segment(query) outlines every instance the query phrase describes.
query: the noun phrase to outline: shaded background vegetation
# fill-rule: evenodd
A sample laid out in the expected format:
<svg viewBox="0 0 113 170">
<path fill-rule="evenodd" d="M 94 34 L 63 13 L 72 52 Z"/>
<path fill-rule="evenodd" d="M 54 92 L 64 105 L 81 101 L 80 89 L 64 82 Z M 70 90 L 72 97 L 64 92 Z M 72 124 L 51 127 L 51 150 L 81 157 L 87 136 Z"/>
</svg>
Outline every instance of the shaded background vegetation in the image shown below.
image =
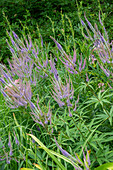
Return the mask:
<svg viewBox="0 0 113 170">
<path fill-rule="evenodd" d="M 72 22 L 75 34 L 74 40 L 78 40 L 81 44 L 82 53 L 84 58 L 89 55 L 88 50 L 83 49 L 88 48 L 83 41 L 83 37 L 81 33 L 80 27 L 80 23 L 78 15 L 78 10 L 77 5 L 75 0 L 70 1 L 68 0 L 56 0 L 47 1 L 41 0 L 42 1 L 36 0 L 2 0 L 0 4 L 0 37 L 0 62 L 7 64 L 6 60 L 11 56 L 10 52 L 6 43 L 7 33 L 7 29 L 11 34 L 11 30 L 15 31 L 20 37 L 29 33 L 31 34 L 32 40 L 36 41 L 39 37 L 39 30 L 43 38 L 45 44 L 45 41 L 47 44 L 51 43 L 51 45 L 48 49 L 44 47 L 40 52 L 45 52 L 44 50 L 48 50 L 47 52 L 52 49 L 55 44 L 50 38 L 51 35 L 63 45 L 64 51 L 72 42 L 72 35 L 69 26 L 69 22 L 65 17 L 66 35 L 69 35 L 69 40 L 67 46 L 64 45 L 64 38 L 60 31 L 63 29 L 61 20 L 63 15 L 68 16 Z M 93 25 L 94 22 L 99 23 L 98 18 L 98 14 L 101 9 L 102 19 L 104 19 L 104 23 L 106 28 L 109 35 L 111 41 L 113 38 L 113 18 L 112 13 L 113 5 L 110 1 L 86 0 L 85 2 L 79 1 L 82 18 L 84 21 L 84 11 L 88 19 Z M 98 148 L 94 149 L 94 152 L 96 149 L 96 155 L 99 164 L 113 160 L 112 143 L 113 138 L 112 135 L 112 127 L 108 120 L 98 129 L 98 130 L 95 134 L 94 138 L 92 138 L 91 144 L 95 143 L 98 138 Z M 63 109 L 57 111 L 58 107 L 52 99 L 52 108 L 55 114 L 53 118 L 55 123 L 55 128 L 59 128 L 54 130 L 61 133 L 62 144 L 67 141 L 66 150 L 68 145 L 72 147 L 72 151 L 75 147 L 75 140 L 72 146 L 73 141 L 70 140 L 70 136 L 73 136 L 73 132 L 76 132 L 76 127 L 72 130 L 73 127 L 70 123 L 69 128 L 64 122 L 71 122 L 70 119 L 72 118 L 65 118 L 66 110 L 63 118 L 62 115 Z M 31 128 L 35 135 L 39 137 L 43 141 L 46 146 L 51 146 L 50 137 L 46 136 L 42 136 L 43 132 L 41 131 L 37 132 L 38 128 L 34 126 L 34 122 L 28 113 L 30 112 L 28 108 L 26 109 L 20 108 L 15 110 L 17 118 L 24 132 L 31 133 Z M 78 118 L 77 118 L 83 133 L 87 136 L 87 132 L 90 132 L 89 128 L 86 129 L 85 122 L 91 130 L 95 127 L 98 120 L 104 119 L 104 113 L 102 114 L 101 106 L 98 108 L 93 109 L 93 104 L 84 110 L 87 112 L 82 115 L 81 111 L 82 119 L 80 116 L 80 122 Z M 0 111 L 2 112 L 0 120 L 1 125 L 1 129 L 5 129 L 2 133 L 3 141 L 5 138 L 5 144 L 7 144 L 9 131 L 12 131 L 13 128 L 17 129 L 16 128 L 13 116 L 13 111 L 5 106 L 5 102 L 2 96 L 0 96 Z M 37 81 L 37 87 L 35 90 L 33 89 L 34 94 L 33 98 L 38 95 L 40 96 L 41 104 L 43 107 L 42 109 L 46 110 L 46 105 L 49 98 L 49 94 L 50 88 L 49 81 L 41 80 Z M 102 70 L 93 68 L 88 66 L 88 69 L 90 78 L 95 78 L 92 84 L 94 88 L 94 92 L 98 95 L 99 88 L 98 83 L 104 82 L 107 89 L 108 87 L 108 78 L 103 74 Z M 27 150 L 23 149 L 24 144 L 28 148 L 28 141 L 22 141 L 23 136 L 20 133 L 20 143 L 23 145 L 20 145 L 23 154 L 20 153 L 16 155 L 20 162 L 19 166 L 23 166 L 21 163 L 23 159 L 23 155 L 27 155 Z M 90 101 L 92 94 L 89 87 L 85 92 L 81 84 L 80 99 L 81 104 L 88 99 Z M 73 77 L 74 87 L 78 90 L 76 87 L 78 86 L 80 82 L 85 81 L 85 71 L 83 76 Z M 59 73 L 63 78 L 65 74 L 64 70 L 60 72 L 60 69 L 63 68 L 60 61 L 57 66 Z M 79 132 L 76 136 L 77 140 L 76 141 L 80 146 L 83 145 L 82 137 L 79 141 L 80 135 Z M 91 154 L 92 163 L 95 167 L 98 166 L 97 161 L 95 164 L 94 156 L 95 155 Z M 6 166 L 10 169 L 16 165 L 12 161 L 10 165 Z M 42 161 L 45 160 L 45 154 L 41 153 L 40 156 Z M 96 116 L 97 120 L 93 128 L 93 120 Z M 109 108 L 107 102 L 104 107 L 110 110 L 111 102 Z M 84 117 L 86 113 L 88 115 L 88 119 Z M 57 122 L 56 118 L 60 118 L 60 122 Z M 108 91 L 107 93 L 111 95 L 111 91 Z M 61 119 L 66 120 L 61 123 Z M 37 29 L 37 23 L 38 25 L 40 30 Z M 108 96 L 110 101 L 113 99 Z M 55 28 L 55 36 L 54 33 L 53 28 Z M 26 163 L 29 158 L 26 157 Z M 112 115 L 110 120 L 112 123 Z M 76 148 L 77 153 L 79 148 Z M 40 42 L 40 49 L 42 49 Z M 62 16 L 60 15 L 62 10 Z M 21 117 L 21 113 L 24 113 Z M 3 167 L 5 164 L 3 161 Z M 59 117 L 56 116 L 59 114 Z M 83 122 L 82 117 L 84 120 Z M 27 162 L 26 165 L 27 168 Z"/>
<path fill-rule="evenodd" d="M 78 8 L 77 10 L 76 0 L 70 0 L 72 1 L 66 0 L 1 0 L 0 5 L 0 58 L 0 62 L 2 62 L 6 64 L 6 59 L 11 56 L 10 55 L 9 51 L 7 48 L 6 39 L 7 37 L 6 30 L 13 29 L 18 35 L 23 29 L 22 25 L 27 26 L 33 37 L 37 39 L 38 37 L 37 28 L 37 24 L 38 24 L 42 36 L 45 42 L 52 42 L 50 39 L 50 35 L 52 35 L 52 29 L 51 24 L 52 26 L 50 19 L 47 17 L 49 17 L 54 21 L 54 25 L 56 33 L 56 38 L 58 37 L 62 42 L 62 38 L 60 35 L 59 31 L 61 16 L 61 9 L 63 14 L 65 14 L 69 17 L 72 22 L 75 33 L 75 39 L 76 37 L 80 39 L 82 38 L 79 27 Z M 113 37 L 113 18 L 112 14 L 113 14 L 112 8 L 113 10 L 113 5 L 112 1 L 108 0 L 101 0 L 100 2 L 97 0 L 88 0 L 84 1 L 78 1 L 79 5 L 81 2 L 81 9 L 82 15 L 85 11 L 90 21 L 91 20 L 93 19 L 93 22 L 98 21 L 99 4 L 101 6 L 103 13 L 104 22 L 110 38 L 111 40 Z M 67 34 L 69 34 L 69 30 L 67 28 Z M 8 25 L 7 18 L 9 22 L 9 24 Z"/>
</svg>

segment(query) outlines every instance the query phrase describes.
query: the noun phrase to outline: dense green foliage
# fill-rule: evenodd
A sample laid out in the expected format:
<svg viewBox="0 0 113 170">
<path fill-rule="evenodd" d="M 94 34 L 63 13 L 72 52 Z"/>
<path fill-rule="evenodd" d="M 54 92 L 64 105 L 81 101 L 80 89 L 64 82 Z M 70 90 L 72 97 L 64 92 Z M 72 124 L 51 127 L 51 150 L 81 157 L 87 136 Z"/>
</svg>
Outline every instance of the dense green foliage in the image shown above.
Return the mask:
<svg viewBox="0 0 113 170">
<path fill-rule="evenodd" d="M 50 170 L 51 169 L 67 169 L 71 170 L 74 169 L 74 165 L 78 165 L 83 169 L 87 167 L 93 169 L 105 163 L 104 167 L 111 168 L 113 160 L 113 95 L 113 43 L 109 44 L 113 39 L 112 31 L 113 31 L 112 9 L 113 5 L 110 1 L 101 1 L 87 0 L 84 2 L 78 2 L 66 0 L 51 1 L 23 0 L 3 0 L 1 4 L 2 12 L 0 17 L 1 29 L 1 38 L 0 42 L 1 48 L 0 61 L 6 65 L 0 64 L 0 98 L 0 167 L 4 170 L 12 169 L 16 170 L 24 167 L 34 169 Z M 99 21 L 99 9 L 103 25 Z M 105 26 L 108 33 L 109 40 L 103 27 Z M 77 162 L 77 156 L 82 163 Z M 6 61 L 10 57 L 8 66 Z M 94 27 L 87 22 L 88 19 Z M 88 161 L 90 156 L 91 166 Z M 94 26 L 95 22 L 99 28 Z M 86 16 L 83 15 L 85 11 Z M 6 43 L 6 37 L 8 43 Z"/>
<path fill-rule="evenodd" d="M 33 37 L 38 38 L 38 34 L 36 28 L 38 23 L 43 39 L 47 42 L 52 42 L 50 39 L 50 35 L 52 35 L 52 30 L 51 23 L 49 18 L 51 18 L 53 22 L 54 20 L 54 25 L 56 33 L 56 39 L 58 36 L 61 42 L 62 40 L 62 36 L 58 35 L 61 33 L 59 31 L 61 16 L 60 17 L 61 11 L 62 8 L 63 14 L 67 15 L 70 19 L 72 23 L 75 33 L 75 37 L 81 39 L 82 39 L 82 37 L 79 29 L 78 28 L 79 24 L 78 13 L 77 5 L 75 0 L 70 1 L 68 0 L 37 0 L 7 0 L 2 0 L 0 3 L 0 38 L 0 61 L 6 63 L 6 59 L 10 57 L 10 54 L 7 48 L 6 39 L 7 37 L 6 30 L 12 29 L 14 31 L 18 34 L 22 32 L 23 28 L 22 24 L 24 24 L 24 27 L 28 27 L 30 32 L 31 32 Z M 113 30 L 113 26 L 112 28 L 113 22 L 113 13 L 112 8 L 113 10 L 113 5 L 111 1 L 109 0 L 110 1 L 101 0 L 100 3 L 103 13 L 103 15 L 105 26 L 108 30 L 108 32 L 110 39 L 113 39 L 113 35 L 111 33 Z M 86 0 L 88 1 L 83 1 L 80 10 L 82 13 L 86 12 L 87 16 L 90 16 L 90 20 L 97 21 L 98 13 L 100 7 L 99 6 L 99 2 L 94 0 Z M 67 33 L 69 33 L 70 32 L 67 27 Z M 6 15 L 7 19 L 5 17 Z M 9 25 L 8 23 L 9 20 Z"/>
</svg>

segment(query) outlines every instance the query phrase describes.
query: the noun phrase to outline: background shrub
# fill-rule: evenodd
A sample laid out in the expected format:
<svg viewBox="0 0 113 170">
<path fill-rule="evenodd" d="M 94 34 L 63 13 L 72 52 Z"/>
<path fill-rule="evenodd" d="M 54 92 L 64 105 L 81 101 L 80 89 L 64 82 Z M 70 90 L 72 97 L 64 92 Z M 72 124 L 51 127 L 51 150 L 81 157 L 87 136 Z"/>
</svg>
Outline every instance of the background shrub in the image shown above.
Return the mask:
<svg viewBox="0 0 113 170">
<path fill-rule="evenodd" d="M 6 30 L 8 30 L 12 28 L 12 30 L 19 34 L 23 29 L 22 23 L 24 25 L 24 29 L 27 25 L 29 31 L 31 32 L 33 37 L 38 38 L 38 34 L 36 30 L 36 25 L 38 24 L 44 41 L 53 43 L 54 42 L 50 41 L 50 37 L 52 30 L 51 23 L 49 18 L 51 18 L 53 22 L 56 32 L 56 39 L 58 36 L 61 42 L 62 40 L 62 35 L 60 38 L 59 28 L 61 23 L 59 22 L 61 19 L 60 15 L 61 13 L 61 8 L 64 15 L 66 14 L 70 19 L 72 23 L 76 38 L 82 39 L 82 37 L 79 29 L 78 28 L 79 24 L 78 13 L 77 5 L 75 0 L 70 1 L 68 0 L 25 0 L 27 1 L 21 0 L 2 0 L 0 4 L 0 38 L 0 61 L 4 63 L 8 63 L 6 59 L 10 57 L 11 56 L 7 48 L 6 41 L 7 33 L 6 35 Z M 108 33 L 111 40 L 113 36 L 112 33 L 113 29 L 112 25 L 113 21 L 112 12 L 113 5 L 110 0 L 109 1 L 105 0 L 98 1 L 92 0 L 88 0 L 86 1 L 79 1 L 77 2 L 82 4 L 81 5 L 80 10 L 82 14 L 86 11 L 87 16 L 90 16 L 90 20 L 96 21 L 97 20 L 98 12 L 101 4 L 101 8 L 103 12 L 103 16 L 106 29 L 107 28 L 109 28 Z M 66 33 L 69 34 L 70 31 L 67 29 Z M 5 17 L 6 15 L 7 19 Z M 4 11 L 4 16 L 3 14 Z"/>
</svg>

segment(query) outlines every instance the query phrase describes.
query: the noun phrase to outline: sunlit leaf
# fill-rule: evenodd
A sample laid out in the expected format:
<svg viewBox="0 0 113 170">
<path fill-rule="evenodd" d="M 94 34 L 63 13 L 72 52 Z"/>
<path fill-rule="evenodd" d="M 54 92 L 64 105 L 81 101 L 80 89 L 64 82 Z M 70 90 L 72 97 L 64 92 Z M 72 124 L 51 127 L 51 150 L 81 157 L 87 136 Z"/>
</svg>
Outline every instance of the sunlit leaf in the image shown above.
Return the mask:
<svg viewBox="0 0 113 170">
<path fill-rule="evenodd" d="M 95 170 L 113 170 L 113 163 L 106 163 L 94 169 Z"/>
</svg>

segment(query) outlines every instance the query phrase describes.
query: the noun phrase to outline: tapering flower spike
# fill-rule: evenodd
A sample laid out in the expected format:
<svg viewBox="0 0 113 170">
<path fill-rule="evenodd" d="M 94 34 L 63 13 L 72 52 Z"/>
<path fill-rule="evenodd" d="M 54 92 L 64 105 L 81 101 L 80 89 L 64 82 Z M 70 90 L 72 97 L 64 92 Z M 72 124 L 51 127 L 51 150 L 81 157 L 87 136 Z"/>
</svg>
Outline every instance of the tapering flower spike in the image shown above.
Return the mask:
<svg viewBox="0 0 113 170">
<path fill-rule="evenodd" d="M 49 37 L 54 41 L 58 48 L 61 52 L 61 53 L 67 57 L 69 56 L 65 53 L 65 52 L 60 44 L 51 36 Z"/>
<path fill-rule="evenodd" d="M 55 63 L 53 59 L 52 58 L 51 56 L 49 61 L 51 69 L 50 72 L 52 72 L 54 74 L 54 78 L 58 81 L 58 73 L 56 68 L 55 67 Z"/>
<path fill-rule="evenodd" d="M 15 133 L 15 132 L 14 130 L 14 135 L 16 144 L 19 145 L 19 142 Z"/>
<path fill-rule="evenodd" d="M 9 155 L 12 156 L 13 152 L 12 151 L 11 139 L 10 134 L 9 132 L 9 140 L 8 145 L 10 149 L 10 151 Z"/>
</svg>

